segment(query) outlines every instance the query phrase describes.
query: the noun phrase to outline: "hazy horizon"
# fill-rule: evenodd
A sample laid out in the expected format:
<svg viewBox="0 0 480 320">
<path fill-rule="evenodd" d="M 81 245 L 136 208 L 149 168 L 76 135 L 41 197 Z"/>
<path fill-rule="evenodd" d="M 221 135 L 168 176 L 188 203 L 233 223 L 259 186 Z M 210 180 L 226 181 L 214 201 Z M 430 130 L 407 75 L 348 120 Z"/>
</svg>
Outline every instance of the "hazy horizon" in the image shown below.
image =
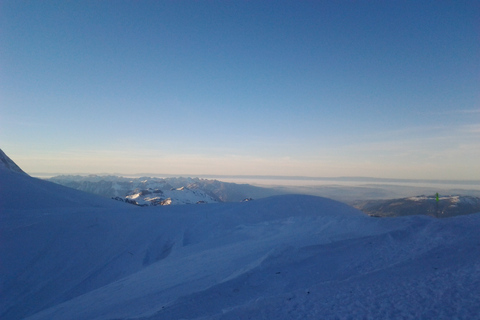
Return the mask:
<svg viewBox="0 0 480 320">
<path fill-rule="evenodd" d="M 250 1 L 212 2 L 142 1 L 22 2 L 7 0 L 2 2 L 0 13 L 0 69 L 0 148 L 26 172 L 102 172 L 132 174 L 140 172 L 161 172 L 168 174 L 187 172 L 208 175 L 335 177 L 370 177 L 396 179 L 457 180 L 480 180 L 480 60 L 479 1 L 473 1 L 320 1 Z"/>
<path fill-rule="evenodd" d="M 388 182 L 410 182 L 414 183 L 419 182 L 463 182 L 476 184 L 480 182 L 478 179 L 419 179 L 397 178 L 385 178 L 369 176 L 305 176 L 271 175 L 233 175 L 190 173 L 157 173 L 151 172 L 127 174 L 119 172 L 66 172 L 62 173 L 48 172 L 26 172 L 30 175 L 36 177 L 50 177 L 63 175 L 84 176 L 109 176 L 132 177 L 181 177 L 204 178 L 209 178 L 213 179 L 217 178 L 238 179 L 261 179 L 284 180 L 315 181 L 319 180 L 330 181 L 336 181 L 363 182 L 367 181 L 374 182 L 379 182 L 383 181 Z"/>
<path fill-rule="evenodd" d="M 470 190 L 473 195 L 477 195 L 480 190 L 480 180 L 444 180 L 380 178 L 370 177 L 312 177 L 290 176 L 262 176 L 240 175 L 213 175 L 191 174 L 169 174 L 147 173 L 129 174 L 113 173 L 93 173 L 89 174 L 81 173 L 60 174 L 48 173 L 29 173 L 34 177 L 43 179 L 47 179 L 59 176 L 81 176 L 87 178 L 90 176 L 115 176 L 127 178 L 176 178 L 180 177 L 189 178 L 196 178 L 212 180 L 216 180 L 229 183 L 246 184 L 266 188 L 290 188 L 287 193 L 303 193 L 324 196 L 331 196 L 331 194 L 324 194 L 325 188 L 332 187 L 337 187 L 345 191 L 349 188 L 378 188 L 392 191 L 396 188 L 403 188 L 408 187 L 412 190 L 412 195 L 418 195 L 430 191 L 433 193 L 438 191 L 450 193 L 454 190 L 463 190 L 463 194 L 471 194 L 466 191 Z M 432 190 L 423 190 L 428 187 Z M 346 197 L 349 198 L 348 191 Z"/>
</svg>

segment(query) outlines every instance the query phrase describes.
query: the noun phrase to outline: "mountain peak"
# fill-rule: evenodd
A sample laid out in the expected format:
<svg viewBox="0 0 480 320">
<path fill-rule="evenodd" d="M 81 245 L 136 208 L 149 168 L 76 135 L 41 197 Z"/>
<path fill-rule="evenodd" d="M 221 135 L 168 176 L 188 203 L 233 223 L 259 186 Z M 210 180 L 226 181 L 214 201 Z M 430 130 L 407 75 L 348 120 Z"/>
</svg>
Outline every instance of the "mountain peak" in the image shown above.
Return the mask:
<svg viewBox="0 0 480 320">
<path fill-rule="evenodd" d="M 0 149 L 0 168 L 4 168 L 11 171 L 19 173 L 26 174 L 16 163 L 12 160 Z"/>
</svg>

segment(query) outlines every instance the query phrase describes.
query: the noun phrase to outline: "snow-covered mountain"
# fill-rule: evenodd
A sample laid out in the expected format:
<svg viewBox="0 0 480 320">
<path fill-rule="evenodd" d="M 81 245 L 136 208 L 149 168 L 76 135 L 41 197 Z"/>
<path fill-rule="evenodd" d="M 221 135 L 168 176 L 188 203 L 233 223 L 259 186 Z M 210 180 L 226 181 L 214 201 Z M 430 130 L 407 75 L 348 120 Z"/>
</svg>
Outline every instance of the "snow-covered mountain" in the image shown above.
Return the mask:
<svg viewBox="0 0 480 320">
<path fill-rule="evenodd" d="M 228 183 L 215 180 L 179 177 L 171 178 L 142 177 L 138 178 L 128 178 L 116 176 L 103 176 L 93 175 L 83 176 L 63 175 L 50 178 L 48 180 L 68 187 L 132 203 L 133 202 L 142 205 L 192 204 L 199 203 L 234 202 L 238 202 L 246 198 L 256 198 L 269 196 L 279 194 L 276 191 L 243 184 Z"/>
<path fill-rule="evenodd" d="M 0 170 L 7 170 L 19 173 L 27 174 L 14 162 L 0 149 Z"/>
<path fill-rule="evenodd" d="M 99 207 L 124 207 L 125 205 L 113 200 L 79 191 L 40 179 L 34 178 L 25 173 L 11 160 L 5 155 L 4 159 L 8 160 L 9 165 L 4 165 L 4 160 L 0 164 L 0 211 L 1 214 L 10 210 L 33 210 L 38 209 L 47 211 L 51 208 L 56 208 Z"/>
<path fill-rule="evenodd" d="M 0 316 L 2 320 L 25 319 L 255 319 L 477 319 L 480 312 L 480 255 L 475 254 L 480 247 L 480 213 L 443 219 L 421 216 L 412 216 L 387 219 L 372 218 L 345 204 L 319 197 L 294 195 L 268 198 L 239 203 L 221 203 L 197 206 L 166 206 L 141 208 L 71 189 L 3 168 L 0 173 Z"/>
<path fill-rule="evenodd" d="M 480 198 L 471 196 L 447 195 L 440 196 L 437 200 L 435 195 L 427 196 L 423 195 L 419 196 L 398 199 L 380 200 L 370 200 L 358 201 L 354 203 L 354 207 L 372 216 L 383 217 L 389 217 L 413 215 L 428 215 L 439 218 L 443 218 L 480 212 Z"/>
<path fill-rule="evenodd" d="M 174 188 L 161 190 L 162 189 L 154 189 L 150 188 L 146 189 L 136 189 L 126 196 L 124 201 L 142 206 L 151 205 L 164 205 L 187 204 L 194 204 L 217 203 L 218 201 L 200 190 L 191 190 L 185 187 L 178 188 Z"/>
</svg>

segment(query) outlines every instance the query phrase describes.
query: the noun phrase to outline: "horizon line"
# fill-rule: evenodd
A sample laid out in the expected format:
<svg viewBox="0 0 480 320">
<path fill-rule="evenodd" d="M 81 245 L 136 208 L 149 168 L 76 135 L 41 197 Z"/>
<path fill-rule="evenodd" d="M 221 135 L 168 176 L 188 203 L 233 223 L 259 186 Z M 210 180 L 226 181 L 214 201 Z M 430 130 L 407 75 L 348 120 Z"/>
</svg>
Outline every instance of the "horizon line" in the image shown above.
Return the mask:
<svg viewBox="0 0 480 320">
<path fill-rule="evenodd" d="M 330 181 L 356 181 L 360 182 L 364 181 L 369 182 L 410 182 L 451 183 L 455 183 L 480 184 L 480 180 L 474 179 L 420 179 L 398 178 L 386 178 L 362 176 L 341 176 L 331 177 L 282 175 L 244 175 L 238 174 L 234 175 L 216 174 L 176 174 L 154 173 L 136 173 L 132 174 L 116 173 L 59 173 L 37 172 L 27 173 L 32 176 L 38 176 L 49 177 L 74 175 L 77 176 L 107 176 L 130 177 L 146 177 L 157 178 L 166 177 L 170 178 L 174 177 L 207 178 L 211 178 L 252 179 L 256 179 L 265 180 L 269 179 L 276 180 L 296 180 L 313 181 L 317 180 Z"/>
</svg>

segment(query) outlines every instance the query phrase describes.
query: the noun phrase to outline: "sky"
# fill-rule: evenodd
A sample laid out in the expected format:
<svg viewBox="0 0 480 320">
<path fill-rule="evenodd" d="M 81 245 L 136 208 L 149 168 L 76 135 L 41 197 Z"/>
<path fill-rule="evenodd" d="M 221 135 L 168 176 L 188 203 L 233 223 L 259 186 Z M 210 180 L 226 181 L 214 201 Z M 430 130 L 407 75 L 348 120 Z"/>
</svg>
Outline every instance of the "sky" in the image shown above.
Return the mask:
<svg viewBox="0 0 480 320">
<path fill-rule="evenodd" d="M 421 179 L 480 179 L 480 1 L 120 1 L 33 1 L 3 0 L 0 4 L 0 148 L 28 173 L 155 173 L 159 174 L 272 175 L 323 177 L 350 176 Z"/>
</svg>

